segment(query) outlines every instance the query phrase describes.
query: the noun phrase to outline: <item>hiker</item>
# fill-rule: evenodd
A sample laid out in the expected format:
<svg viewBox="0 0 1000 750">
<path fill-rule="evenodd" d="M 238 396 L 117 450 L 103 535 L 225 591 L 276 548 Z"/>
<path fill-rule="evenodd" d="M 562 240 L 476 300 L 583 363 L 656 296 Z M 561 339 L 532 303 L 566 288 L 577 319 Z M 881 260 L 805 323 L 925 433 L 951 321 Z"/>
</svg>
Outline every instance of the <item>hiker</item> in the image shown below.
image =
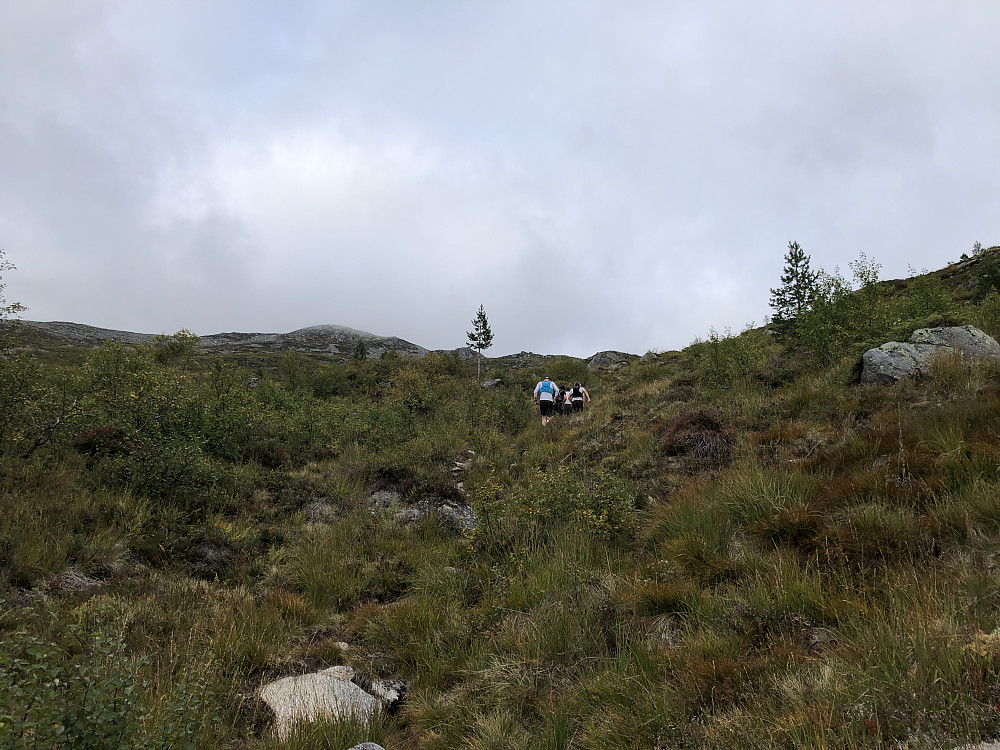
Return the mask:
<svg viewBox="0 0 1000 750">
<path fill-rule="evenodd" d="M 569 392 L 571 398 L 572 408 L 572 412 L 582 412 L 585 401 L 589 403 L 591 399 L 585 387 L 582 386 L 580 382 L 576 382 Z"/>
<path fill-rule="evenodd" d="M 567 390 L 559 386 L 559 388 L 555 398 L 555 411 L 560 415 L 569 413 L 569 410 L 565 408 Z"/>
<path fill-rule="evenodd" d="M 547 376 L 537 384 L 534 390 L 534 400 L 538 403 L 541 415 L 541 422 L 542 426 L 546 426 L 552 417 L 558 386 Z"/>
<path fill-rule="evenodd" d="M 561 391 L 563 396 L 562 405 L 562 413 L 569 415 L 572 411 L 572 395 L 571 390 L 567 389 Z"/>
</svg>

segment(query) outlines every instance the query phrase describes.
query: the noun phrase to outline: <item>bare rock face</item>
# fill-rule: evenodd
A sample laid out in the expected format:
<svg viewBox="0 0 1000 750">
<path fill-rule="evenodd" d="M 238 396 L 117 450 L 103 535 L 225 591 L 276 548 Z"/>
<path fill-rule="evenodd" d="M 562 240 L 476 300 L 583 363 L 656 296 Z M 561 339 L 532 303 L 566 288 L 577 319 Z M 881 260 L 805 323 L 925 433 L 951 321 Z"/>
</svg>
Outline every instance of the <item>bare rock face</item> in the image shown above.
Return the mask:
<svg viewBox="0 0 1000 750">
<path fill-rule="evenodd" d="M 274 713 L 276 722 L 276 730 L 280 739 L 287 739 L 297 721 L 313 721 L 319 718 L 344 718 L 352 716 L 364 722 L 370 721 L 381 704 L 379 700 L 353 683 L 345 672 L 326 670 L 316 673 L 282 678 L 263 687 L 261 691 L 261 699 L 267 703 Z"/>
<path fill-rule="evenodd" d="M 912 334 L 907 342 L 890 342 L 869 350 L 863 355 L 861 380 L 862 384 L 888 385 L 910 375 L 929 372 L 932 360 L 942 352 L 957 351 L 964 357 L 982 357 L 1000 362 L 1000 343 L 979 329 L 972 326 L 919 329 Z"/>
<path fill-rule="evenodd" d="M 618 369 L 623 367 L 631 361 L 638 359 L 637 355 L 616 351 L 609 350 L 596 353 L 587 362 L 587 366 L 588 370 L 593 370 L 601 368 L 606 369 Z"/>
</svg>

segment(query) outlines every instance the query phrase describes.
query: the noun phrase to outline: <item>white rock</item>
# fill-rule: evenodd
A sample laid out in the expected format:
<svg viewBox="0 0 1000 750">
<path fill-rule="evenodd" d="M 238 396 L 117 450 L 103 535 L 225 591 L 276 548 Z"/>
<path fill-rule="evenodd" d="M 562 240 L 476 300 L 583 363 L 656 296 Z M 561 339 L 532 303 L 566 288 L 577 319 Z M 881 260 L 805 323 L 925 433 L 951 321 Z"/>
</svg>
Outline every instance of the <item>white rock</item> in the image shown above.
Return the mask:
<svg viewBox="0 0 1000 750">
<path fill-rule="evenodd" d="M 349 666 L 337 665 L 320 671 L 319 675 L 327 675 L 339 679 L 349 681 L 353 680 L 355 674 L 355 670 Z"/>
<path fill-rule="evenodd" d="M 375 698 L 350 681 L 322 673 L 287 677 L 268 684 L 261 689 L 261 698 L 275 713 L 277 735 L 285 740 L 290 734 L 295 723 L 299 721 L 313 721 L 319 718 L 344 718 L 352 716 L 365 722 L 371 721 L 379 704 Z"/>
<path fill-rule="evenodd" d="M 391 706 L 401 700 L 404 690 L 402 681 L 373 681 L 370 686 L 370 690 L 372 694 L 384 701 L 387 705 Z"/>
</svg>

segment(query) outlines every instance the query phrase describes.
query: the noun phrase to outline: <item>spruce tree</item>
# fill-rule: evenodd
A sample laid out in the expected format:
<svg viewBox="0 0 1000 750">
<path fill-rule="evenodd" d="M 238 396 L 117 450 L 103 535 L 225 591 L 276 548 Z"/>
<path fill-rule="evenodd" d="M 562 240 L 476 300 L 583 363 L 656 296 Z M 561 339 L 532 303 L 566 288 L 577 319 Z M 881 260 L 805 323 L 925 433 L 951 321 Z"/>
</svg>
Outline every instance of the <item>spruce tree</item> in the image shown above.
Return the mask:
<svg viewBox="0 0 1000 750">
<path fill-rule="evenodd" d="M 473 321 L 473 330 L 467 333 L 469 346 L 477 351 L 477 382 L 481 382 L 481 361 L 482 351 L 490 347 L 492 343 L 493 337 L 483 305 L 481 305 Z"/>
<path fill-rule="evenodd" d="M 817 273 L 810 269 L 810 258 L 796 241 L 788 243 L 788 251 L 784 258 L 785 264 L 781 279 L 781 286 L 776 289 L 771 289 L 770 305 L 775 311 L 773 319 L 781 336 L 788 338 L 794 335 L 795 321 L 803 313 L 810 309 L 815 299 L 817 280 Z"/>
</svg>

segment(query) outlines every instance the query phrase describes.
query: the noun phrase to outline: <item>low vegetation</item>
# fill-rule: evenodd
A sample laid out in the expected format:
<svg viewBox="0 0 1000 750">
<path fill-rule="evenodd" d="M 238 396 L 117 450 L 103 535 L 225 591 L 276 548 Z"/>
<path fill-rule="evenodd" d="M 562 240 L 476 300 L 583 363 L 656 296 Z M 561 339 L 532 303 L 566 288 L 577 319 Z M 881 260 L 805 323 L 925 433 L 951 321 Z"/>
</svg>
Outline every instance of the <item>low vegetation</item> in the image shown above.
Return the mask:
<svg viewBox="0 0 1000 750">
<path fill-rule="evenodd" d="M 981 250 L 970 262 L 896 282 L 879 282 L 877 265 L 862 257 L 851 280 L 819 272 L 811 297 L 779 326 L 723 334 L 615 369 L 588 372 L 579 360 L 483 361 L 483 378 L 500 378 L 499 387 L 478 388 L 475 362 L 439 355 L 324 362 L 296 354 L 246 360 L 204 357 L 186 331 L 139 348 L 110 343 L 91 351 L 39 352 L 8 326 L 0 378 L 0 747 L 133 748 L 346 748 L 368 739 L 393 749 L 830 748 L 946 747 L 1000 736 L 1000 369 L 990 363 L 942 357 L 928 376 L 888 387 L 856 385 L 856 365 L 864 349 L 931 323 L 973 324 L 1000 334 L 1000 295 L 990 284 L 994 250 Z M 365 676 L 406 680 L 406 701 L 369 724 L 345 721 L 306 725 L 281 742 L 256 694 L 263 682 L 344 663 Z M 531 408 L 530 390 L 542 375 L 585 382 L 595 401 L 583 416 L 562 417 L 543 430 Z M 395 519 L 399 508 L 444 500 L 476 509 L 476 528 L 463 534 L 431 514 L 412 524 Z M 396 500 L 386 508 L 370 499 L 377 492 Z"/>
</svg>

